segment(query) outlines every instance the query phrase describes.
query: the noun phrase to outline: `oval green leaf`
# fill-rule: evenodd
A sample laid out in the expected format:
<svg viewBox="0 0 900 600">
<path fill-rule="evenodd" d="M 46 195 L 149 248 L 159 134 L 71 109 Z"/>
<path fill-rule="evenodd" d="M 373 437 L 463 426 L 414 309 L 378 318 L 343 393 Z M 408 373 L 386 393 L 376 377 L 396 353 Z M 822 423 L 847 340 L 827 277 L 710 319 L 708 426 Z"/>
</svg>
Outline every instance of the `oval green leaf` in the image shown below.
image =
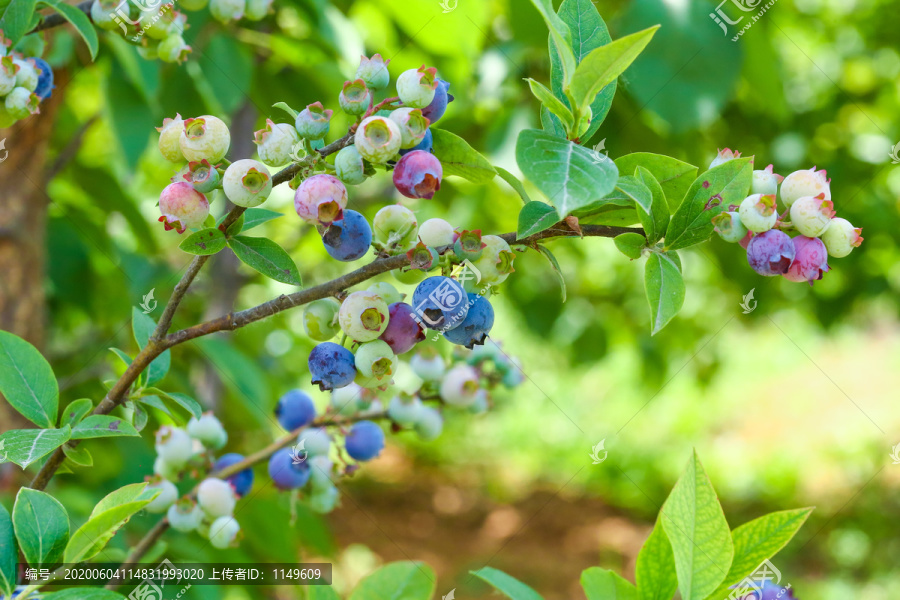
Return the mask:
<svg viewBox="0 0 900 600">
<path fill-rule="evenodd" d="M 297 267 L 286 251 L 274 242 L 266 238 L 255 238 L 244 236 L 236 236 L 228 240 L 228 245 L 239 259 L 244 263 L 260 273 L 276 281 L 296 286 L 301 286 L 300 274 Z"/>
<path fill-rule="evenodd" d="M 432 568 L 422 562 L 401 561 L 385 565 L 364 578 L 352 592 L 347 600 L 431 600 L 436 584 L 436 577 Z"/>
<path fill-rule="evenodd" d="M 70 439 L 71 428 L 67 425 L 60 429 L 39 429 L 13 430 L 0 434 L 0 462 L 14 462 L 24 469 L 49 453 L 55 450 Z"/>
<path fill-rule="evenodd" d="M 496 174 L 495 169 L 485 157 L 471 147 L 463 138 L 444 130 L 431 128 L 433 135 L 433 153 L 441 163 L 444 176 L 453 175 L 461 177 L 477 184 L 483 184 L 492 180 Z"/>
<path fill-rule="evenodd" d="M 58 385 L 52 369 L 47 361 L 34 346 L 14 334 L 0 330 L 0 392 L 14 409 L 39 427 L 52 428 L 56 423 L 58 408 Z"/>
<path fill-rule="evenodd" d="M 226 246 L 226 242 L 224 233 L 216 227 L 203 229 L 192 234 L 182 241 L 179 248 L 185 252 L 195 255 L 212 255 L 222 250 Z"/>
<path fill-rule="evenodd" d="M 650 308 L 651 326 L 651 335 L 654 335 L 664 328 L 677 314 L 683 306 L 685 291 L 685 287 L 677 253 L 662 253 L 654 252 L 649 255 L 645 271 L 645 288 Z"/>
<path fill-rule="evenodd" d="M 490 567 L 484 567 L 477 571 L 471 571 L 472 574 L 481 579 L 512 600 L 544 600 L 537 592 L 527 585 L 513 577 L 497 569 Z"/>
<path fill-rule="evenodd" d="M 63 505 L 49 494 L 28 488 L 21 488 L 17 494 L 12 516 L 16 534 L 21 550 L 30 567 L 37 568 L 51 568 L 60 561 L 69 538 L 69 524 L 68 515 Z"/>
</svg>

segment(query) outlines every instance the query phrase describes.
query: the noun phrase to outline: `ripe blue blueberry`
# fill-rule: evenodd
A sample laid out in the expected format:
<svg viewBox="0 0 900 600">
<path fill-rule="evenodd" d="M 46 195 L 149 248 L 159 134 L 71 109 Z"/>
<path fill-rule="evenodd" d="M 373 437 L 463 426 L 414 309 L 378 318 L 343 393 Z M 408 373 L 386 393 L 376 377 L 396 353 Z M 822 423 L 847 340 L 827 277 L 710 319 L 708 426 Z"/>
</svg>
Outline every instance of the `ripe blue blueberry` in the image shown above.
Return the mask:
<svg viewBox="0 0 900 600">
<path fill-rule="evenodd" d="M 378 456 L 385 446 L 385 437 L 383 432 L 377 424 L 371 421 L 360 421 L 352 426 L 349 433 L 346 438 L 345 445 L 347 452 L 353 459 L 360 461 L 368 461 Z"/>
<path fill-rule="evenodd" d="M 788 271 L 795 256 L 795 249 L 791 238 L 781 230 L 771 229 L 753 237 L 747 247 L 747 256 L 750 266 L 758 273 L 765 276 L 771 276 L 782 275 Z"/>
<path fill-rule="evenodd" d="M 429 120 L 433 124 L 439 120 L 445 113 L 448 103 L 453 101 L 454 97 L 449 94 L 450 83 L 442 79 L 437 78 L 438 86 L 436 89 L 434 98 L 429 105 L 422 110 L 423 116 Z"/>
<path fill-rule="evenodd" d="M 469 307 L 466 316 L 461 325 L 445 332 L 444 337 L 452 343 L 464 346 L 470 349 L 475 345 L 483 345 L 494 323 L 494 311 L 489 301 L 479 294 L 469 293 L 468 297 Z"/>
<path fill-rule="evenodd" d="M 303 315 L 304 330 L 311 339 L 318 341 L 327 341 L 335 337 L 341 331 L 337 319 L 340 306 L 340 302 L 334 298 L 329 297 L 313 301 L 305 309 Z"/>
<path fill-rule="evenodd" d="M 443 172 L 440 161 L 431 153 L 419 150 L 404 154 L 393 170 L 393 181 L 398 191 L 406 197 L 431 199 L 440 188 Z"/>
<path fill-rule="evenodd" d="M 254 479 L 254 474 L 252 468 L 247 468 L 227 478 L 226 481 L 231 484 L 238 498 L 245 496 L 252 487 Z M 220 471 L 244 460 L 244 456 L 237 453 L 227 453 L 220 457 L 214 465 L 213 469 L 214 473 Z"/>
<path fill-rule="evenodd" d="M 425 327 L 437 330 L 449 330 L 461 324 L 465 318 L 468 311 L 468 301 L 463 287 L 456 281 L 447 277 L 439 276 L 433 276 L 426 279 L 418 285 L 413 295 L 412 306 Z"/>
<path fill-rule="evenodd" d="M 42 100 L 50 97 L 55 86 L 53 84 L 53 71 L 49 64 L 41 58 L 34 58 L 35 65 L 41 72 L 38 79 L 37 85 L 34 92 Z"/>
<path fill-rule="evenodd" d="M 299 428 L 307 425 L 315 419 L 316 415 L 316 409 L 313 401 L 308 394 L 298 389 L 294 389 L 284 394 L 279 400 L 275 409 L 275 414 L 282 427 L 288 431 L 292 431 Z"/>
<path fill-rule="evenodd" d="M 366 254 L 372 242 L 372 232 L 371 228 L 363 215 L 356 211 L 347 209 L 343 211 L 343 218 L 333 222 L 326 228 L 322 235 L 322 239 L 326 250 L 331 257 L 342 262 L 349 262 L 357 260 Z"/>
<path fill-rule="evenodd" d="M 290 448 L 282 448 L 273 454 L 270 459 L 268 466 L 268 472 L 276 487 L 281 490 L 289 490 L 301 488 L 306 484 L 310 477 L 310 469 L 309 464 L 305 461 L 299 463 L 295 463 L 293 457 L 294 456 Z"/>
<path fill-rule="evenodd" d="M 317 384 L 324 391 L 344 387 L 352 383 L 356 375 L 355 358 L 351 351 L 333 342 L 323 342 L 315 347 L 311 352 L 308 359 L 308 365 L 313 384 Z"/>
</svg>

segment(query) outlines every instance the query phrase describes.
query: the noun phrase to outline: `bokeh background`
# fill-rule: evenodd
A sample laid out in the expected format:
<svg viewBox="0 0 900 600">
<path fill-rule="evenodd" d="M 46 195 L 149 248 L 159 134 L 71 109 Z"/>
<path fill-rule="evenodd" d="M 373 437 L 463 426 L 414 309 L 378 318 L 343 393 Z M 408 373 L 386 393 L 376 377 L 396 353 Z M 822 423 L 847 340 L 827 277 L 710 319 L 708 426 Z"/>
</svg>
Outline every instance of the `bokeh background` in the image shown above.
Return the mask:
<svg viewBox="0 0 900 600">
<path fill-rule="evenodd" d="M 708 17 L 716 5 L 699 0 L 597 1 L 615 39 L 659 22 L 663 27 L 638 62 L 623 75 L 610 114 L 594 138 L 613 158 L 635 151 L 661 152 L 705 168 L 720 147 L 735 148 L 782 174 L 814 165 L 828 170 L 837 212 L 864 230 L 865 243 L 812 287 L 754 275 L 738 247 L 715 240 L 683 253 L 688 294 L 682 313 L 652 339 L 640 267 L 603 239 L 552 241 L 569 291 L 564 304 L 550 264 L 533 252 L 518 257 L 515 273 L 496 298 L 497 320 L 492 337 L 520 359 L 527 380 L 517 390 L 496 396 L 494 411 L 478 417 L 451 412 L 442 438 L 426 445 L 407 433 L 391 436 L 386 453 L 341 485 L 343 505 L 328 517 L 314 515 L 270 487 L 239 510 L 245 538 L 239 550 L 213 551 L 194 537 L 170 532 L 150 556 L 192 560 L 333 561 L 337 589 L 346 590 L 382 562 L 412 558 L 428 561 L 438 571 L 438 597 L 455 588 L 457 598 L 486 598 L 490 592 L 466 573 L 487 564 L 506 570 L 551 599 L 580 598 L 578 575 L 590 565 L 614 568 L 633 580 L 634 560 L 656 513 L 695 447 L 710 474 L 732 527 L 772 510 L 817 506 L 808 523 L 774 562 L 800 599 L 900 598 L 899 465 L 891 464 L 891 448 L 900 441 L 897 236 L 900 169 L 889 156 L 900 137 L 900 48 L 896 34 L 900 4 L 887 0 L 780 0 L 735 43 Z M 152 288 L 162 304 L 190 259 L 157 221 L 157 196 L 173 172 L 155 149 L 155 131 L 164 116 L 218 114 L 233 125 L 232 160 L 253 154 L 252 134 L 266 119 L 289 120 L 271 105 L 280 100 L 299 108 L 318 99 L 335 109 L 341 84 L 354 73 L 361 53 L 390 57 L 392 75 L 424 63 L 437 67 L 456 98 L 441 126 L 462 136 L 497 164 L 517 173 L 513 149 L 519 129 L 539 126 L 538 106 L 522 78 L 549 79 L 546 28 L 529 0 L 462 0 L 446 14 L 437 0 L 276 0 L 276 13 L 262 23 L 224 28 L 193 12 L 186 38 L 196 51 L 183 67 L 143 60 L 116 35 L 103 35 L 99 60 L 91 65 L 81 42 L 63 27 L 46 36 L 59 87 L 43 114 L 4 132 L 10 159 L 0 166 L 4 224 L 0 247 L 3 328 L 22 334 L 43 349 L 61 382 L 62 402 L 105 394 L 103 382 L 120 374 L 109 346 L 134 351 L 129 313 Z M 309 390 L 325 409 L 327 396 L 310 388 L 300 311 L 291 311 L 248 328 L 176 347 L 166 388 L 191 393 L 223 420 L 231 433 L 228 451 L 251 452 L 280 434 L 269 415 L 279 395 L 294 386 Z M 153 454 L 149 433 L 167 418 L 154 413 L 144 439 L 92 443 L 95 467 L 58 476 L 50 488 L 78 520 L 106 492 L 151 473 Z M 250 272 L 225 251 L 210 261 L 175 320 L 176 328 L 258 303 L 289 289 Z M 514 231 L 520 200 L 499 178 L 483 188 L 449 177 L 434 201 L 405 202 L 423 220 L 434 216 L 484 232 Z M 286 214 L 258 230 L 290 250 L 308 287 L 348 270 L 327 258 L 315 232 L 292 214 L 291 191 L 283 185 L 265 205 Z M 382 177 L 351 191 L 351 204 L 369 216 L 399 197 Z M 190 598 L 303 598 L 302 589 L 192 588 Z M 153 524 L 151 515 L 138 515 L 111 543 L 120 556 Z M 4 464 L 0 500 L 7 504 L 26 476 Z M 594 466 L 590 448 L 604 439 L 608 460 Z M 744 315 L 739 303 L 752 288 L 758 306 Z M 336 115 L 332 138 L 349 124 Z M 730 3 L 721 7 L 733 18 L 743 13 Z M 17 425 L 6 413 L 3 428 Z"/>
</svg>

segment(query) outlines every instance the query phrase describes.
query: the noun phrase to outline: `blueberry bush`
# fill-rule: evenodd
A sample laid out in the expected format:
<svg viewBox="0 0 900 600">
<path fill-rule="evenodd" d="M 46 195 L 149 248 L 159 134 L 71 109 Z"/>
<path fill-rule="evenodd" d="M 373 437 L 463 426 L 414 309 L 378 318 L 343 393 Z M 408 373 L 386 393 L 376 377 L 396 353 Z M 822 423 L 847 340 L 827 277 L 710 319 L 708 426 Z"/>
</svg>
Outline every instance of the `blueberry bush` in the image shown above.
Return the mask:
<svg viewBox="0 0 900 600">
<path fill-rule="evenodd" d="M 43 56 L 49 32 L 71 25 L 94 60 L 108 61 L 110 114 L 124 168 L 141 174 L 131 183 L 155 190 L 153 215 L 114 204 L 145 250 L 180 251 L 190 259 L 154 319 L 153 290 L 131 306 L 129 346 L 113 347 L 114 377 L 93 377 L 103 396 L 63 399 L 69 386 L 33 344 L 11 332 L 0 331 L 0 394 L 28 425 L 0 432 L 0 458 L 30 473 L 9 508 L 0 503 L 0 598 L 124 598 L 126 583 L 113 579 L 103 588 L 54 591 L 44 582 L 26 581 L 19 563 L 46 570 L 92 561 L 136 563 L 160 557 L 172 533 L 205 551 L 233 552 L 267 534 L 253 526 L 254 496 L 270 486 L 282 493 L 295 521 L 300 513 L 308 527 L 349 500 L 342 487 L 398 439 L 434 443 L 490 411 L 514 405 L 529 371 L 515 344 L 504 344 L 514 321 L 542 311 L 539 301 L 510 316 L 508 297 L 520 295 L 538 267 L 553 271 L 564 303 L 585 289 L 554 251 L 548 245 L 561 238 L 586 245 L 601 237 L 643 274 L 642 345 L 677 327 L 691 279 L 686 256 L 726 242 L 742 246 L 741 256 L 725 268 L 792 282 L 818 282 L 864 241 L 859 224 L 837 215 L 827 172 L 805 165 L 782 177 L 770 160 L 725 148 L 704 168 L 665 154 L 636 149 L 612 159 L 595 142 L 624 80 L 640 90 L 648 65 L 639 58 L 667 39 L 667 21 L 614 39 L 590 0 L 532 0 L 517 7 L 540 14 L 541 36 L 548 34 L 549 72 L 525 72 L 516 92 L 537 107 L 506 145 L 516 173 L 492 163 L 460 123 L 475 115 L 460 109 L 461 82 L 418 55 L 395 68 L 387 54 L 351 55 L 339 11 L 327 2 L 299 2 L 282 12 L 269 0 L 183 0 L 166 4 L 0 0 L 0 127 L 27 126 L 54 88 L 54 70 Z M 583 572 L 579 583 L 587 599 L 764 600 L 793 597 L 793 590 L 753 576 L 797 534 L 813 509 L 777 510 L 732 529 L 696 452 L 666 499 L 636 557 L 634 584 L 617 571 L 593 566 Z M 60 476 L 81 475 L 104 453 L 156 436 L 140 479 L 111 478 L 117 485 L 84 518 L 75 519 L 63 496 L 46 491 Z M 363 577 L 347 598 L 425 599 L 439 594 L 433 569 L 421 562 L 401 559 Z M 258 428 L 229 418 L 222 403 L 208 401 L 189 364 L 214 357 L 228 364 L 229 382 L 245 397 L 261 395 L 274 401 Z M 274 25 L 302 36 L 332 36 L 333 57 L 320 58 L 309 92 L 297 95 L 283 76 L 290 66 L 316 56 L 313 43 L 294 56 Z M 251 378 L 273 365 L 256 354 L 285 330 L 304 341 L 291 345 L 292 376 L 276 390 Z M 72 179 L 84 193 L 127 196 L 128 189 L 81 156 Z M 542 598 L 527 584 L 489 565 L 470 574 L 513 600 Z M 480 213 L 491 211 L 491 189 L 516 196 L 515 231 L 488 230 Z M 253 349 L 223 338 L 250 326 L 272 332 Z M 212 270 L 232 296 L 223 306 L 202 276 Z M 244 102 L 223 82 L 232 78 L 251 82 L 253 102 Z M 138 536 L 129 533 L 131 519 L 151 514 L 156 521 Z M 337 591 L 310 587 L 300 598 L 338 598 Z M 456 185 L 485 207 L 461 209 Z M 187 100 L 173 99 L 175 88 L 191 80 Z M 580 338 L 571 342 L 572 352 L 589 354 Z M 101 135 L 86 143 L 111 152 Z M 272 56 L 250 54 L 252 47 L 271 48 Z M 239 292 L 250 307 L 233 310 Z M 230 68 L 208 68 L 222 55 Z M 835 179 L 835 198 L 850 184 Z M 298 231 L 311 233 L 296 252 Z M 116 545 L 119 530 L 135 542 Z M 308 267 L 307 254 L 323 258 Z M 703 120 L 686 110 L 683 120 Z"/>
</svg>

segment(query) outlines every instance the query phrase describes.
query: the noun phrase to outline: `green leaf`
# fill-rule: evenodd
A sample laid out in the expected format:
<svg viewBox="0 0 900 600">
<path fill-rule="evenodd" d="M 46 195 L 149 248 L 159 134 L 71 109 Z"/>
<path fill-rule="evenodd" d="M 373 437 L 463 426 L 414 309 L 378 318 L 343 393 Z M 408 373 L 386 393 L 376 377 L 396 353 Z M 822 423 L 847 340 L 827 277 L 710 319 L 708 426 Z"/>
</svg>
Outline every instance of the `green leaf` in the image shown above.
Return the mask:
<svg viewBox="0 0 900 600">
<path fill-rule="evenodd" d="M 499 570 L 489 567 L 484 567 L 477 571 L 471 571 L 472 574 L 486 582 L 512 600 L 544 600 L 535 590 L 511 576 Z"/>
<path fill-rule="evenodd" d="M 167 392 L 160 391 L 159 392 L 165 397 L 173 401 L 186 410 L 194 417 L 198 419 L 202 416 L 203 410 L 200 404 L 196 400 L 191 397 L 181 393 Z"/>
<path fill-rule="evenodd" d="M 290 115 L 292 120 L 296 120 L 296 119 L 299 114 L 299 112 L 292 108 L 284 102 L 278 102 L 273 105 L 273 108 L 277 108 L 285 111 Z"/>
<path fill-rule="evenodd" d="M 566 23 L 555 13 L 551 0 L 532 0 L 532 4 L 538 9 L 548 27 L 553 44 L 560 57 L 560 70 L 563 89 L 567 88 L 576 70 L 576 61 L 573 50 L 571 31 Z"/>
<path fill-rule="evenodd" d="M 525 204 L 532 202 L 526 191 L 521 181 L 508 171 L 500 167 L 495 167 L 495 169 L 498 175 L 512 187 L 518 194 Z"/>
<path fill-rule="evenodd" d="M 685 248 L 705 241 L 712 235 L 714 227 L 711 220 L 732 204 L 739 204 L 748 194 L 752 178 L 753 165 L 749 157 L 729 161 L 717 166 L 702 174 L 693 182 L 684 199 L 672 216 L 665 238 L 665 250 L 671 250 Z"/>
<path fill-rule="evenodd" d="M 654 176 L 661 186 L 671 211 L 677 208 L 697 174 L 698 168 L 692 165 L 664 155 L 642 152 L 622 156 L 614 160 L 620 172 L 633 174 L 638 166 L 644 167 Z"/>
<path fill-rule="evenodd" d="M 70 439 L 71 431 L 70 426 L 66 425 L 59 429 L 41 429 L 11 430 L 0 434 L 0 459 L 18 464 L 23 469 L 49 453 L 55 450 Z"/>
<path fill-rule="evenodd" d="M 195 255 L 213 255 L 225 248 L 226 244 L 225 234 L 217 228 L 207 228 L 196 232 L 184 239 L 179 246 L 180 249 L 187 253 Z"/>
<path fill-rule="evenodd" d="M 79 422 L 88 414 L 93 410 L 93 401 L 87 398 L 83 398 L 71 402 L 63 411 L 61 420 L 61 424 L 73 427 Z"/>
<path fill-rule="evenodd" d="M 567 133 L 562 124 L 545 106 L 541 106 L 540 112 L 542 128 L 546 132 L 555 137 L 566 139 L 567 137 Z"/>
<path fill-rule="evenodd" d="M 77 563 L 90 559 L 101 551 L 120 528 L 136 513 L 146 506 L 160 491 L 145 492 L 146 482 L 123 487 L 108 495 L 94 508 L 88 521 L 72 534 L 64 554 L 64 563 Z"/>
<path fill-rule="evenodd" d="M 610 204 L 599 208 L 592 210 L 589 215 L 584 216 L 580 216 L 576 213 L 579 219 L 579 224 L 593 224 L 623 226 L 633 225 L 639 222 L 636 211 L 633 205 L 629 207 L 622 207 L 614 204 Z"/>
<path fill-rule="evenodd" d="M 16 534 L 21 550 L 30 567 L 37 568 L 51 568 L 60 562 L 69 537 L 69 524 L 68 515 L 62 504 L 47 493 L 27 488 L 21 488 L 17 494 L 12 516 Z"/>
<path fill-rule="evenodd" d="M 228 234 L 233 235 L 246 231 L 263 224 L 271 220 L 281 217 L 282 213 L 260 208 L 248 208 L 241 216 L 243 220 L 243 226 L 237 230 L 233 230 L 236 224 L 229 227 Z"/>
<path fill-rule="evenodd" d="M 157 325 L 155 321 L 149 316 L 140 311 L 135 307 L 133 307 L 132 314 L 133 319 L 132 326 L 134 337 L 140 348 L 143 349 L 147 344 Z M 146 371 L 147 375 L 147 384 L 150 385 L 163 379 L 169 370 L 171 361 L 171 354 L 170 350 L 165 350 L 155 359 L 151 363 Z"/>
<path fill-rule="evenodd" d="M 147 482 L 138 483 L 126 485 L 108 494 L 95 506 L 90 515 L 89 520 L 102 513 L 111 509 L 134 502 L 147 501 L 152 501 L 160 492 L 156 488 L 147 489 Z"/>
<path fill-rule="evenodd" d="M 635 574 L 639 600 L 671 600 L 677 590 L 678 582 L 676 575 L 673 551 L 662 524 L 658 520 L 637 557 Z"/>
<path fill-rule="evenodd" d="M 455 175 L 477 184 L 483 184 L 492 180 L 496 174 L 496 170 L 486 158 L 474 149 L 462 138 L 450 132 L 432 127 L 433 139 L 433 154 L 440 160 L 444 176 Z"/>
<path fill-rule="evenodd" d="M 300 286 L 301 282 L 299 271 L 296 265 L 287 252 L 274 242 L 266 238 L 253 238 L 245 236 L 236 236 L 228 240 L 228 245 L 241 261 L 262 274 L 274 280 L 291 285 Z"/>
<path fill-rule="evenodd" d="M 106 415 L 92 415 L 87 417 L 72 429 L 71 439 L 86 439 L 106 437 L 139 436 L 139 434 L 132 425 L 123 419 Z"/>
<path fill-rule="evenodd" d="M 306 586 L 306 593 L 305 600 L 341 600 L 340 596 L 334 590 L 332 586 L 316 585 Z"/>
<path fill-rule="evenodd" d="M 18 549 L 11 517 L 4 505 L 0 504 L 0 592 L 9 598 L 16 586 L 17 576 Z"/>
<path fill-rule="evenodd" d="M 5 6 L 0 14 L 0 30 L 2 30 L 6 39 L 10 40 L 13 45 L 30 30 L 36 5 L 35 0 L 13 0 Z"/>
<path fill-rule="evenodd" d="M 647 45 L 659 27 L 658 25 L 619 39 L 595 49 L 588 54 L 577 67 L 568 89 L 577 106 L 586 109 L 602 89 L 613 81 L 630 66 Z"/>
<path fill-rule="evenodd" d="M 537 247 L 538 251 L 547 258 L 557 276 L 561 288 L 562 302 L 565 303 L 567 296 L 566 284 L 559 262 L 549 249 L 542 245 L 538 244 Z"/>
<path fill-rule="evenodd" d="M 362 579 L 347 600 L 430 600 L 434 592 L 436 584 L 436 577 L 432 568 L 422 562 L 400 561 L 387 564 Z"/>
<path fill-rule="evenodd" d="M 83 446 L 73 446 L 68 443 L 62 446 L 63 451 L 69 464 L 80 467 L 89 467 L 93 466 L 93 458 L 88 449 Z"/>
<path fill-rule="evenodd" d="M 559 217 L 555 209 L 546 203 L 533 201 L 526 204 L 520 212 L 518 217 L 517 238 L 522 239 L 530 235 L 538 233 L 547 229 L 559 222 Z"/>
<path fill-rule="evenodd" d="M 572 132 L 574 128 L 574 118 L 571 110 L 558 99 L 547 87 L 531 78 L 527 78 L 530 88 L 535 97 L 553 114 L 561 120 L 567 131 Z"/>
<path fill-rule="evenodd" d="M 636 200 L 636 209 L 649 243 L 653 244 L 660 240 L 664 235 L 668 226 L 670 218 L 669 208 L 662 187 L 650 171 L 643 167 L 638 166 L 636 171 L 635 176 L 651 194 L 649 205 Z"/>
<path fill-rule="evenodd" d="M 523 130 L 517 139 L 516 155 L 517 163 L 523 174 L 539 188 L 556 208 L 560 217 L 564 218 L 575 210 L 587 205 L 612 191 L 618 178 L 618 172 L 613 162 L 605 156 L 600 156 L 572 142 L 558 138 L 540 130 Z"/>
<path fill-rule="evenodd" d="M 15 410 L 40 427 L 51 428 L 56 424 L 58 409 L 58 385 L 52 369 L 47 361 L 36 348 L 26 341 L 6 331 L 0 331 L 0 392 Z"/>
<path fill-rule="evenodd" d="M 155 395 L 151 395 L 141 395 L 140 398 L 135 399 L 136 402 L 146 406 L 154 408 L 171 417 L 175 418 L 172 412 L 159 396 Z M 181 419 L 179 424 L 184 424 L 187 420 Z M 146 394 L 148 389 L 144 389 L 144 393 Z M 152 389 L 154 388 L 147 388 Z"/>
<path fill-rule="evenodd" d="M 614 243 L 619 250 L 626 256 L 634 260 L 641 257 L 643 248 L 647 246 L 647 240 L 641 235 L 637 233 L 624 233 L 614 238 Z"/>
<path fill-rule="evenodd" d="M 731 586 L 740 582 L 755 571 L 763 561 L 769 559 L 779 552 L 796 534 L 814 509 L 804 508 L 774 512 L 746 523 L 733 530 L 732 535 L 734 546 L 734 558 L 726 578 L 710 597 L 715 598 L 725 594 Z"/>
<path fill-rule="evenodd" d="M 683 277 L 680 270 L 680 260 L 675 252 L 665 253 L 652 252 L 649 257 L 645 270 L 645 289 L 650 308 L 651 326 L 651 335 L 654 335 L 665 327 L 677 314 L 682 309 L 685 293 Z"/>
<path fill-rule="evenodd" d="M 606 25 L 592 0 L 564 0 L 560 6 L 558 14 L 562 21 L 568 25 L 572 36 L 572 46 L 576 63 L 580 63 L 591 51 L 612 41 Z M 597 131 L 607 115 L 617 88 L 617 84 L 614 80 L 598 94 L 591 105 L 592 116 L 590 125 L 586 133 L 580 136 L 581 145 L 585 145 Z M 570 105 L 563 88 L 560 58 L 551 37 L 550 42 L 551 88 L 555 96 L 566 106 Z M 544 112 L 548 113 L 549 126 L 555 131 L 560 126 L 558 121 L 549 115 L 549 111 L 542 111 L 542 124 L 545 120 Z M 566 137 L 563 132 L 560 137 Z M 545 126 L 545 130 L 552 130 Z"/>
<path fill-rule="evenodd" d="M 93 588 L 77 587 L 57 592 L 42 596 L 43 600 L 125 600 L 125 596 L 118 593 L 100 588 Z"/>
<path fill-rule="evenodd" d="M 120 349 L 112 347 L 108 349 L 115 354 L 126 366 L 130 366 L 133 361 L 132 357 L 131 357 L 126 353 Z"/>
<path fill-rule="evenodd" d="M 638 596 L 635 586 L 614 572 L 597 567 L 590 567 L 582 572 L 580 581 L 588 600 L 637 600 Z"/>
<path fill-rule="evenodd" d="M 99 47 L 99 41 L 97 33 L 91 21 L 83 11 L 76 7 L 68 4 L 60 0 L 41 0 L 39 3 L 50 7 L 57 11 L 61 16 L 73 26 L 85 42 L 89 49 L 92 60 L 96 59 L 97 54 Z"/>
<path fill-rule="evenodd" d="M 684 473 L 678 481 L 664 504 L 659 517 L 672 547 L 681 596 L 685 600 L 701 600 L 711 593 L 727 576 L 734 554 L 731 533 L 715 492 L 695 452 L 692 456 Z"/>
</svg>

